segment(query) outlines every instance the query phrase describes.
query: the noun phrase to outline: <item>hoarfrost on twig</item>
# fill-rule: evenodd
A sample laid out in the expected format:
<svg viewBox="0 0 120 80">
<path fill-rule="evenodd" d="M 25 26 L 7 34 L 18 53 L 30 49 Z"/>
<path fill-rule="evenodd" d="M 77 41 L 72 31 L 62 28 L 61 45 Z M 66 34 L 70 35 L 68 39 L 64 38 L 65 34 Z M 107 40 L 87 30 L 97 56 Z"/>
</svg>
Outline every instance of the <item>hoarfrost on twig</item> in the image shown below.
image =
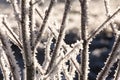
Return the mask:
<svg viewBox="0 0 120 80">
<path fill-rule="evenodd" d="M 20 75 L 19 71 L 20 73 L 20 69 L 17 63 L 14 55 L 11 48 L 11 45 L 7 36 L 5 36 L 6 34 L 5 35 L 4 31 L 0 30 L 0 38 L 3 45 L 2 45 L 7 57 L 7 58 L 9 62 L 9 64 L 13 78 L 16 80 L 20 80 L 21 79 Z"/>
</svg>

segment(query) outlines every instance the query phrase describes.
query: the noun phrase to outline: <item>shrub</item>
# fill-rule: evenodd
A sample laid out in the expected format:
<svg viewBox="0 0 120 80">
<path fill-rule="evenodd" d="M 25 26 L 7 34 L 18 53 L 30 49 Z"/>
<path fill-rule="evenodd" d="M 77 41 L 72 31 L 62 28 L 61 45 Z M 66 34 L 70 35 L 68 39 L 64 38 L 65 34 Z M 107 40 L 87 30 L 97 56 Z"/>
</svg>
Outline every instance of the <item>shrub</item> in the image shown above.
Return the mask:
<svg viewBox="0 0 120 80">
<path fill-rule="evenodd" d="M 80 23 L 81 25 L 77 34 L 81 35 L 77 35 L 76 42 L 75 40 L 72 44 L 70 41 L 70 47 L 69 45 L 67 39 L 66 41 L 67 35 L 65 35 L 67 30 L 66 23 L 67 23 L 70 10 L 70 6 L 72 6 L 71 1 L 72 0 L 66 0 L 65 3 L 64 11 L 59 30 L 55 28 L 58 27 L 56 22 L 51 23 L 49 19 L 51 15 L 51 12 L 54 6 L 55 3 L 56 5 L 56 0 L 50 0 L 50 2 L 48 6 L 48 8 L 45 12 L 45 14 L 40 12 L 40 7 L 41 6 L 37 5 L 45 0 L 36 0 L 38 1 L 30 0 L 21 0 L 19 4 L 18 4 L 16 0 L 7 0 L 11 5 L 13 9 L 14 13 L 14 18 L 15 22 L 17 25 L 16 27 L 19 33 L 15 33 L 15 31 L 11 29 L 10 25 L 9 24 L 9 20 L 7 23 L 7 15 L 2 14 L 0 17 L 1 27 L 5 27 L 0 29 L 0 42 L 1 40 L 0 47 L 0 66 L 3 76 L 5 80 L 47 80 L 45 79 L 52 80 L 61 80 L 65 79 L 70 80 L 76 77 L 77 74 L 78 80 L 88 80 L 89 66 L 89 45 L 93 39 L 95 37 L 104 29 L 106 24 L 109 23 L 115 35 L 115 41 L 111 51 L 103 68 L 99 73 L 97 76 L 96 80 L 105 80 L 109 73 L 111 68 L 115 62 L 117 64 L 114 76 L 114 80 L 119 80 L 120 78 L 120 53 L 119 49 L 120 43 L 120 35 L 117 30 L 114 26 L 114 17 L 120 11 L 119 7 L 111 16 L 109 13 L 109 0 L 104 0 L 107 15 L 107 19 L 95 30 L 90 34 L 88 36 L 88 7 L 89 0 L 79 0 L 81 11 L 80 9 L 81 15 L 81 21 Z M 19 60 L 14 56 L 17 55 L 22 55 L 18 57 L 23 62 L 23 66 L 19 65 Z M 17 52 L 12 48 L 14 44 L 15 45 L 20 53 Z M 39 20 L 37 20 L 36 15 L 39 15 Z"/>
</svg>

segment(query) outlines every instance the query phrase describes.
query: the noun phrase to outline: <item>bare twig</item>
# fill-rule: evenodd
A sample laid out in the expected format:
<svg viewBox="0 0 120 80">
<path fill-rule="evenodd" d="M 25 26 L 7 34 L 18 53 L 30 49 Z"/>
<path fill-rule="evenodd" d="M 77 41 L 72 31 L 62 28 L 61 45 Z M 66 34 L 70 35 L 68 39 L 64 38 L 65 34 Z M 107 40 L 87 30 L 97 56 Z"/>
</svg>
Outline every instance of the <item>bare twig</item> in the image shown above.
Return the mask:
<svg viewBox="0 0 120 80">
<path fill-rule="evenodd" d="M 51 57 L 50 56 L 51 49 L 50 51 L 51 44 L 53 37 L 53 35 L 51 34 L 49 34 L 48 40 L 45 51 L 45 59 L 43 65 L 44 70 L 46 70 L 50 61 Z"/>
<path fill-rule="evenodd" d="M 119 9 L 116 9 L 118 10 L 114 12 L 113 15 L 112 15 L 103 22 L 95 31 L 91 34 L 87 40 L 89 40 L 95 36 L 98 35 L 96 34 L 100 32 L 103 27 L 104 29 L 104 25 L 108 22 L 116 15 L 118 15 L 116 14 L 120 11 L 120 7 Z"/>
<path fill-rule="evenodd" d="M 106 14 L 108 18 L 111 16 L 110 11 L 109 0 L 104 0 L 105 10 L 106 10 Z M 110 24 L 111 28 L 115 34 L 115 31 L 114 26 L 112 21 Z"/>
<path fill-rule="evenodd" d="M 70 7 L 70 0 L 66 0 L 65 8 L 63 17 L 60 29 L 60 31 L 56 44 L 55 51 L 54 49 L 53 54 L 50 62 L 48 68 L 46 72 L 46 74 L 49 73 L 49 72 L 54 65 L 56 58 L 59 52 L 59 50 L 61 46 L 64 35 L 65 28 L 65 24 L 67 17 Z"/>
<path fill-rule="evenodd" d="M 22 0 L 21 3 L 21 29 L 22 35 L 23 49 L 23 56 L 25 67 L 25 78 L 23 79 L 28 80 L 34 80 L 35 73 L 34 62 L 34 56 L 32 56 L 31 48 L 29 39 L 27 22 L 28 19 L 27 18 L 28 14 L 27 16 L 27 2 L 26 1 L 28 0 Z"/>
<path fill-rule="evenodd" d="M 89 47 L 87 46 L 89 46 L 87 38 L 87 32 L 88 20 L 88 16 L 87 9 L 88 5 L 86 4 L 88 4 L 88 0 L 82 0 L 84 1 L 78 0 L 80 1 L 81 9 L 81 37 L 83 41 L 83 49 L 81 55 L 81 71 L 80 80 L 87 80 L 88 76 L 88 71 L 89 67 L 88 69 L 89 63 L 89 56 L 88 51 Z"/>
<path fill-rule="evenodd" d="M 38 3 L 42 3 L 44 1 L 42 0 L 37 0 L 31 5 L 34 5 Z"/>
<path fill-rule="evenodd" d="M 72 58 L 70 59 L 74 65 L 76 69 L 80 76 L 81 74 L 81 70 L 78 68 L 81 68 L 81 66 L 78 67 L 76 63 L 75 61 L 74 63 L 74 60 Z M 79 76 L 78 75 L 78 77 L 79 77 Z"/>
<path fill-rule="evenodd" d="M 11 45 L 7 36 L 5 36 L 5 32 L 4 34 L 2 30 L 0 33 L 0 37 L 2 44 L 2 46 L 4 50 L 9 63 L 10 68 L 11 72 L 12 75 L 14 80 L 20 80 L 21 79 L 19 71 L 20 71 L 19 67 L 17 63 L 14 55 L 13 54 L 11 47 Z M 7 66 L 7 65 L 6 64 L 6 66 Z"/>
<path fill-rule="evenodd" d="M 117 67 L 114 80 L 119 80 L 120 76 L 120 59 L 118 59 Z"/>
<path fill-rule="evenodd" d="M 77 44 L 71 49 L 71 51 L 67 53 L 66 53 L 64 57 L 59 60 L 58 62 L 52 69 L 49 73 L 49 75 L 61 64 L 65 59 L 65 61 L 69 59 L 73 62 L 73 63 L 75 67 L 79 74 L 81 74 L 81 71 L 78 67 L 72 60 L 73 60 L 71 55 L 77 53 L 78 53 L 82 46 L 81 44 L 83 43 L 81 42 Z"/>
<path fill-rule="evenodd" d="M 16 35 L 12 30 L 7 24 L 4 18 L 3 19 L 3 23 L 2 21 L 3 24 L 7 29 L 16 41 L 14 42 L 17 42 L 19 48 L 22 48 L 22 44 L 19 39 L 18 39 Z M 14 41 L 14 40 L 13 39 L 13 41 Z"/>
<path fill-rule="evenodd" d="M 104 70 L 100 70 L 102 71 L 98 74 L 97 79 L 98 80 L 105 80 L 105 79 L 107 76 L 110 69 L 115 62 L 119 57 L 120 51 L 119 52 L 120 40 L 120 34 L 117 40 L 116 40 L 114 44 L 111 52 L 109 56 L 103 69 Z"/>
<path fill-rule="evenodd" d="M 55 0 L 51 0 L 50 4 L 47 11 L 46 12 L 45 16 L 42 23 L 41 28 L 39 31 L 39 32 L 35 41 L 35 44 L 33 48 L 34 50 L 35 48 L 38 44 L 40 39 L 41 39 L 42 35 L 43 34 L 45 30 L 45 26 L 49 17 L 50 13 L 55 2 Z"/>
<path fill-rule="evenodd" d="M 30 44 L 33 48 L 34 44 L 34 25 L 35 27 L 34 22 L 34 16 L 35 18 L 34 14 L 35 16 L 34 11 L 34 6 L 31 4 L 33 4 L 33 0 L 30 0 L 29 5 L 30 3 L 29 12 L 29 22 L 30 34 Z"/>
<path fill-rule="evenodd" d="M 20 14 L 18 3 L 18 0 L 10 0 L 12 7 L 14 12 L 15 18 L 17 21 L 19 29 L 19 36 L 21 41 L 21 31 L 20 30 L 21 28 L 20 23 L 21 25 L 21 20 L 19 16 Z"/>
<path fill-rule="evenodd" d="M 0 66 L 3 76 L 5 80 L 9 80 L 10 76 L 9 77 L 10 71 L 10 69 L 9 62 L 6 55 L 3 50 L 1 46 L 0 47 Z M 6 66 L 7 65 L 9 66 Z"/>
<path fill-rule="evenodd" d="M 9 0 L 11 1 L 11 5 L 12 5 L 15 16 L 16 20 L 20 23 L 21 19 L 20 21 L 19 14 L 20 14 L 18 5 L 16 4 L 18 4 L 17 1 L 18 0 Z"/>
<path fill-rule="evenodd" d="M 38 8 L 35 8 L 35 10 L 42 20 L 44 19 L 40 12 L 36 9 Z"/>
</svg>

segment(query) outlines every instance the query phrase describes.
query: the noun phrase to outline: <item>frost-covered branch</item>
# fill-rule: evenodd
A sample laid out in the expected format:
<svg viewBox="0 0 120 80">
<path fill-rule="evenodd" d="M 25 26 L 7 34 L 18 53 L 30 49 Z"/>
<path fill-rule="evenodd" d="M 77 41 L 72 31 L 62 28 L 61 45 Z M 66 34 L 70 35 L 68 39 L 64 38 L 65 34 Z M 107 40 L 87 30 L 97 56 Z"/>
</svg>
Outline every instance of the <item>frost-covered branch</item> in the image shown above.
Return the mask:
<svg viewBox="0 0 120 80">
<path fill-rule="evenodd" d="M 88 21 L 88 8 L 87 10 L 88 6 L 88 0 L 84 0 L 82 1 L 80 0 L 81 12 L 81 37 L 83 41 L 83 42 L 82 46 L 83 44 L 83 49 L 81 51 L 81 71 L 80 80 L 87 80 L 88 76 L 89 69 L 88 65 L 89 67 L 89 52 L 88 51 L 89 47 L 89 43 L 87 39 L 88 33 L 87 35 L 88 31 L 87 33 Z"/>
<path fill-rule="evenodd" d="M 2 72 L 4 79 L 9 80 L 22 80 L 20 79 L 27 80 L 62 80 L 64 79 L 69 80 L 73 80 L 74 78 L 78 78 L 78 80 L 88 80 L 89 68 L 89 45 L 91 40 L 100 33 L 106 24 L 110 22 L 110 26 L 111 26 L 116 35 L 114 35 L 116 41 L 115 42 L 109 56 L 104 67 L 98 75 L 96 80 L 105 80 L 108 75 L 109 77 L 109 74 L 110 70 L 115 62 L 120 59 L 120 36 L 119 32 L 115 31 L 115 28 L 113 24 L 113 17 L 117 15 L 117 14 L 120 10 L 120 8 L 111 15 L 110 12 L 109 0 L 104 0 L 104 5 L 106 12 L 107 18 L 93 33 L 88 35 L 89 30 L 88 19 L 89 16 L 88 9 L 89 8 L 88 3 L 89 0 L 79 0 L 80 6 L 81 7 L 80 12 L 81 25 L 80 30 L 80 37 L 79 35 L 80 40 L 73 44 L 67 44 L 66 40 L 69 34 L 71 35 L 71 33 L 70 32 L 67 36 L 67 31 L 70 28 L 66 28 L 66 23 L 68 23 L 67 20 L 74 20 L 71 16 L 72 11 L 71 11 L 69 16 L 68 14 L 71 6 L 71 2 L 76 0 L 64 0 L 66 1 L 63 15 L 62 20 L 58 20 L 58 21 L 62 21 L 60 27 L 60 29 L 56 29 L 58 26 L 57 19 L 53 20 L 54 19 L 52 19 L 54 15 L 50 16 L 51 11 L 55 6 L 55 8 L 59 6 L 59 3 L 56 3 L 56 5 L 54 5 L 57 0 L 53 0 L 45 1 L 45 6 L 40 4 L 40 3 L 44 1 L 45 0 L 6 0 L 9 1 L 12 6 L 14 13 L 12 13 L 12 17 L 14 18 L 8 17 L 11 20 L 16 20 L 14 21 L 18 24 L 14 26 L 19 30 L 19 35 L 16 35 L 9 25 L 10 24 L 9 20 L 6 20 L 5 15 L 0 16 L 0 28 L 5 27 L 5 28 L 7 35 L 2 33 L 6 32 L 4 31 L 0 31 L 0 68 Z M 16 53 L 14 56 L 13 47 L 14 45 L 11 44 L 10 41 L 14 44 L 18 46 L 22 54 L 22 58 L 23 64 L 19 66 L 25 67 L 20 69 L 17 63 L 19 63 L 19 62 L 18 58 L 16 61 L 15 57 L 17 58 Z M 117 69 L 115 71 L 114 80 L 118 80 L 120 73 L 120 61 L 117 61 L 118 63 Z M 37 50 L 40 48 L 44 48 L 43 53 L 43 55 L 36 55 L 39 51 Z M 42 7 L 43 9 L 47 6 L 48 7 L 44 15 L 44 10 L 42 13 Z M 39 63 L 39 57 L 42 57 L 41 61 Z M 40 16 L 39 21 L 38 19 L 38 15 Z M 66 18 L 70 16 L 70 19 Z M 38 47 L 39 42 L 40 44 L 38 49 Z M 43 36 L 44 34 L 45 32 L 45 36 Z M 74 16 L 73 13 L 72 16 Z M 63 4 L 65 3 L 60 3 Z M 35 15 L 38 14 L 37 16 Z"/>
<path fill-rule="evenodd" d="M 35 45 L 34 45 L 33 49 L 38 45 L 39 41 L 41 38 L 45 30 L 46 24 L 48 19 L 53 6 L 55 2 L 55 0 L 51 0 L 50 4 L 47 11 L 45 13 L 45 17 L 44 18 L 40 29 L 36 39 L 35 41 Z"/>
<path fill-rule="evenodd" d="M 70 0 L 66 0 L 65 8 L 63 17 L 60 29 L 60 32 L 56 43 L 55 50 L 53 52 L 50 63 L 49 64 L 46 74 L 49 73 L 49 72 L 53 66 L 54 66 L 56 62 L 54 61 L 56 61 L 56 57 L 57 57 L 60 50 L 61 44 L 62 46 L 63 39 L 65 32 L 65 24 L 67 17 L 70 7 Z"/>
<path fill-rule="evenodd" d="M 28 13 L 27 15 L 28 10 L 26 9 L 30 6 L 28 4 L 29 0 L 22 0 L 21 3 L 21 29 L 22 35 L 23 49 L 23 56 L 25 67 L 25 78 L 23 79 L 28 80 L 34 80 L 35 73 L 34 62 L 34 55 L 32 55 L 31 46 L 30 45 L 29 32 L 29 28 L 27 24 L 28 24 Z"/>
<path fill-rule="evenodd" d="M 10 76 L 10 71 L 11 73 L 10 68 L 9 62 L 5 53 L 3 49 L 2 50 L 2 45 L 0 45 L 0 66 L 3 76 L 5 80 L 9 80 Z M 6 65 L 7 65 L 7 66 L 6 67 Z"/>
<path fill-rule="evenodd" d="M 18 37 L 12 30 L 8 25 L 5 19 L 6 18 L 3 18 L 3 22 L 2 22 L 5 27 L 6 27 L 9 32 L 13 37 L 15 40 L 15 41 L 17 44 L 19 48 L 22 48 L 22 44 L 18 38 Z M 12 39 L 12 38 L 11 37 L 11 39 Z M 13 41 L 14 41 L 14 40 L 13 39 Z"/>
<path fill-rule="evenodd" d="M 104 0 L 104 3 L 106 12 L 106 16 L 109 18 L 111 16 L 110 9 L 110 4 L 109 6 L 110 0 Z M 110 24 L 111 28 L 115 34 L 114 24 L 113 26 L 113 21 L 111 21 Z"/>
<path fill-rule="evenodd" d="M 89 39 L 93 38 L 103 29 L 105 24 L 107 23 L 112 19 L 113 19 L 114 16 L 117 15 L 120 10 L 120 8 L 118 8 L 117 11 L 116 11 L 109 17 L 96 29 L 89 37 L 87 40 L 91 40 Z"/>
<path fill-rule="evenodd" d="M 120 78 L 120 59 L 119 57 L 117 65 L 117 69 L 116 69 L 114 77 L 115 77 L 114 80 L 119 80 Z"/>
<path fill-rule="evenodd" d="M 34 11 L 34 4 L 33 6 L 34 0 L 30 0 L 29 5 L 30 5 L 29 10 L 29 22 L 30 34 L 30 43 L 33 48 L 34 42 L 34 37 L 35 39 L 34 34 L 35 36 L 34 31 L 35 23 L 34 16 L 35 18 L 34 14 L 35 16 Z"/>
<path fill-rule="evenodd" d="M 38 3 L 44 3 L 44 0 L 37 0 L 32 4 L 34 5 Z"/>
<path fill-rule="evenodd" d="M 19 13 L 20 14 L 18 3 L 18 0 L 9 0 L 12 6 L 15 16 L 16 20 L 20 23 L 21 19 L 20 21 Z"/>
<path fill-rule="evenodd" d="M 82 49 L 82 41 L 80 41 L 80 42 L 75 44 L 75 46 L 71 50 L 70 48 L 67 48 L 68 51 L 67 51 L 67 53 L 64 55 L 64 57 L 61 58 L 61 59 L 57 62 L 57 64 L 54 66 L 52 67 L 52 70 L 49 73 L 48 75 L 50 75 L 56 68 L 63 64 L 61 64 L 70 59 L 73 63 L 77 71 L 78 71 L 78 73 L 80 73 L 81 74 L 81 72 L 79 68 L 78 65 L 76 65 L 77 63 L 74 63 L 74 62 L 72 58 L 73 57 L 72 55 L 74 54 L 75 55 L 75 54 L 78 54 L 80 49 Z M 69 49 L 69 50 L 68 49 Z"/>
<path fill-rule="evenodd" d="M 105 80 L 110 70 L 110 69 L 114 63 L 115 63 L 118 58 L 119 60 L 120 53 L 120 49 L 119 51 L 120 45 L 120 34 L 118 38 L 116 41 L 113 46 L 112 50 L 106 62 L 104 67 L 98 75 L 97 78 L 97 80 Z"/>
<path fill-rule="evenodd" d="M 21 30 L 20 32 L 21 26 L 20 27 L 21 22 L 20 13 L 20 9 L 19 5 L 18 0 L 9 0 L 12 6 L 14 12 L 15 18 L 16 22 L 17 20 L 19 31 L 19 35 L 21 41 Z"/>
<path fill-rule="evenodd" d="M 46 70 L 50 61 L 51 57 L 50 58 L 51 49 L 50 51 L 51 44 L 53 37 L 52 33 L 51 35 L 50 33 L 48 40 L 45 51 L 45 59 L 43 65 L 44 70 Z M 52 44 L 53 46 L 53 43 Z"/>
<path fill-rule="evenodd" d="M 21 79 L 19 71 L 20 71 L 19 67 L 17 63 L 14 55 L 13 54 L 11 47 L 11 45 L 7 36 L 6 37 L 4 32 L 3 34 L 4 31 L 1 31 L 0 33 L 0 37 L 2 44 L 2 46 L 4 50 L 8 60 L 11 72 L 14 80 L 20 80 Z"/>
<path fill-rule="evenodd" d="M 48 22 L 48 28 L 51 32 L 56 40 L 59 34 L 59 31 L 56 29 L 55 29 L 53 25 L 51 27 L 50 24 Z M 65 51 L 67 51 L 67 47 L 68 47 L 66 43 L 64 42 L 61 43 L 63 44 L 62 47 Z M 43 18 L 40 12 L 36 9 L 35 9 L 37 13 L 40 17 L 43 21 Z M 58 23 L 53 22 L 56 24 Z M 56 25 L 55 27 L 57 27 Z M 71 48 L 70 46 L 69 48 Z"/>
</svg>

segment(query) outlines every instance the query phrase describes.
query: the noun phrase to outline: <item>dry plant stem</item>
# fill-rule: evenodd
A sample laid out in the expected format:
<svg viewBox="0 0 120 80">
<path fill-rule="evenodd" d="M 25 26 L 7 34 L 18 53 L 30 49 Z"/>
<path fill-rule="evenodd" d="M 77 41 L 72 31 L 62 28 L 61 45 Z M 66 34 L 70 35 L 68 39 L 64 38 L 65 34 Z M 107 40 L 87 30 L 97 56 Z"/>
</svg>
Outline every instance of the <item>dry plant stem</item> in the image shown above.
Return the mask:
<svg viewBox="0 0 120 80">
<path fill-rule="evenodd" d="M 88 1 L 86 0 L 82 0 L 84 1 L 80 2 L 81 6 L 81 37 L 83 41 L 83 49 L 81 55 L 81 71 L 80 80 L 87 80 L 88 76 L 89 63 L 89 59 L 88 48 L 89 50 L 88 44 L 89 46 L 87 39 L 87 27 L 88 23 L 87 19 L 88 21 L 88 16 L 86 15 L 88 15 L 87 11 Z"/>
<path fill-rule="evenodd" d="M 59 32 L 55 29 L 53 28 L 52 28 L 48 25 L 49 30 L 51 31 L 55 38 L 56 40 Z M 43 16 L 41 14 L 36 7 L 35 10 L 41 19 L 43 20 Z M 56 33 L 58 34 L 55 34 Z"/>
<path fill-rule="evenodd" d="M 24 80 L 34 80 L 35 71 L 34 64 L 33 60 L 32 60 L 34 56 L 31 56 L 31 49 L 28 37 L 27 30 L 27 25 L 26 24 L 27 20 L 27 16 L 26 5 L 27 1 L 26 3 L 27 0 L 22 0 L 21 3 L 21 30 L 22 34 L 23 48 L 23 56 L 25 67 L 25 76 Z"/>
<path fill-rule="evenodd" d="M 110 11 L 109 0 L 104 0 L 105 8 L 107 17 L 109 18 L 111 15 L 110 16 Z M 111 28 L 115 34 L 114 26 L 112 22 L 110 24 Z"/>
<path fill-rule="evenodd" d="M 2 64 L 3 64 L 2 61 L 1 56 L 2 58 L 1 54 L 0 52 L 0 67 L 3 75 L 5 79 L 6 80 L 7 80 L 6 74 L 7 75 L 5 70 Z"/>
<path fill-rule="evenodd" d="M 43 20 L 43 18 L 39 11 L 35 8 L 35 10 L 42 20 Z"/>
<path fill-rule="evenodd" d="M 44 2 L 41 0 L 37 0 L 32 4 L 34 5 L 38 3 Z"/>
<path fill-rule="evenodd" d="M 57 67 L 65 60 L 66 60 L 70 59 L 74 65 L 79 74 L 81 74 L 81 71 L 80 70 L 71 57 L 73 57 L 69 55 L 73 55 L 71 54 L 75 53 L 76 49 L 78 49 L 79 51 L 80 47 L 80 43 L 76 45 L 75 45 L 71 51 L 67 53 L 66 54 L 63 58 L 60 59 L 56 65 L 52 68 L 51 73 L 50 71 L 48 76 L 55 70 L 56 70 Z"/>
<path fill-rule="evenodd" d="M 55 38 L 56 39 L 58 35 L 54 33 L 59 33 L 58 31 L 53 28 L 52 29 L 49 25 L 48 27 L 50 31 L 51 31 Z M 42 20 L 43 20 L 43 18 L 40 12 L 35 8 L 35 10 Z M 54 30 L 53 31 L 53 29 L 54 29 Z M 54 32 L 54 31 L 55 31 L 56 32 Z"/>
<path fill-rule="evenodd" d="M 116 71 L 114 80 L 119 80 L 120 76 L 120 59 L 119 59 Z"/>
<path fill-rule="evenodd" d="M 19 36 L 21 41 L 21 30 L 20 32 L 21 29 L 21 25 L 20 27 L 21 21 L 20 17 L 19 19 L 19 13 L 20 15 L 19 11 L 19 7 L 17 3 L 19 1 L 15 0 L 9 0 L 11 1 L 11 5 L 12 5 L 15 17 L 15 18 L 17 21 L 19 29 Z"/>
<path fill-rule="evenodd" d="M 19 40 L 15 35 L 15 34 L 12 30 L 11 28 L 10 30 L 10 28 L 5 21 L 3 17 L 3 23 L 2 21 L 3 24 L 7 29 L 14 38 L 15 39 L 17 43 L 19 48 L 22 48 L 22 44 Z"/>
<path fill-rule="evenodd" d="M 30 0 L 29 5 L 30 5 L 29 10 L 29 22 L 30 34 L 30 44 L 33 48 L 34 42 L 34 9 L 33 0 Z"/>
<path fill-rule="evenodd" d="M 60 59 L 60 60 L 55 67 L 55 68 L 52 68 L 55 69 L 56 67 L 60 65 L 61 62 L 67 58 L 68 58 L 68 55 L 69 57 L 71 53 L 74 53 L 74 49 L 78 48 L 79 50 L 80 48 L 81 47 L 77 47 L 80 45 L 76 45 L 75 48 L 73 48 L 70 52 L 69 54 L 68 52 L 68 54 L 63 57 L 65 58 Z M 53 27 L 52 29 L 49 25 L 48 27 L 52 33 L 55 37 L 56 39 L 58 35 L 54 33 L 59 33 L 58 32 L 57 30 L 54 32 Z M 81 74 L 79 69 L 77 65 L 75 63 L 74 65 L 78 73 Z M 36 9 L 35 9 L 37 13 L 40 17 L 43 21 L 43 18 L 39 11 Z M 66 46 L 62 45 L 62 48 L 66 51 L 67 51 Z M 52 69 L 51 71 L 49 74 L 50 74 L 54 71 Z M 49 76 L 49 75 L 48 74 L 48 76 Z"/>
<path fill-rule="evenodd" d="M 15 16 L 16 20 L 20 23 L 20 21 L 21 21 L 19 17 L 19 13 L 18 9 L 17 0 L 9 0 L 11 1 L 11 5 L 12 5 Z"/>
<path fill-rule="evenodd" d="M 107 16 L 108 15 L 110 15 L 110 11 L 109 8 L 110 10 L 109 4 L 109 0 L 104 0 L 104 3 Z"/>
<path fill-rule="evenodd" d="M 6 36 L 4 34 L 0 32 L 0 37 L 3 47 L 4 50 L 6 54 L 6 56 L 8 60 L 11 73 L 14 80 L 21 80 L 19 79 L 20 77 L 19 73 L 17 73 L 17 69 L 16 66 L 17 64 L 14 62 L 17 60 L 13 60 L 16 58 L 13 58 L 13 54 L 11 48 L 9 47 L 11 47 L 9 42 L 10 41 L 6 39 L 8 38 L 3 36 Z M 7 65 L 6 64 L 6 66 L 7 66 Z M 19 66 L 17 66 L 17 67 L 18 67 Z"/>
<path fill-rule="evenodd" d="M 117 50 L 119 50 L 119 46 L 120 46 L 120 34 L 116 41 L 114 44 L 111 52 L 106 62 L 105 66 L 103 68 L 100 73 L 98 74 L 98 76 L 97 76 L 97 80 L 105 80 L 106 77 L 107 77 L 108 74 L 110 69 L 112 66 L 113 65 L 117 58 L 119 58 L 119 54 L 120 54 L 120 52 L 117 52 Z M 118 57 L 117 57 L 118 56 Z"/>
<path fill-rule="evenodd" d="M 34 30 L 34 25 L 35 27 L 34 21 L 35 21 L 34 17 L 35 13 L 34 15 L 34 8 L 35 10 L 34 5 L 34 0 L 30 0 L 29 5 L 30 3 L 29 12 L 29 21 L 30 35 L 30 43 L 32 51 L 32 53 L 34 64 L 37 64 L 34 66 L 39 68 L 35 68 L 35 71 L 39 70 L 40 73 L 43 74 L 41 70 L 41 67 L 39 63 L 38 65 L 38 60 L 35 58 L 36 54 L 35 53 L 35 49 L 33 49 L 35 42 L 34 37 L 35 39 L 34 35 L 35 37 Z M 35 74 L 36 76 L 36 73 Z"/>
<path fill-rule="evenodd" d="M 65 58 L 63 58 L 59 61 L 55 67 L 55 68 L 52 68 L 55 69 L 56 67 L 60 65 L 61 62 L 67 58 L 68 58 L 68 55 L 69 57 L 71 53 L 74 53 L 74 51 L 76 48 L 81 49 L 78 44 L 77 46 L 76 44 L 75 48 L 73 48 L 70 52 L 69 54 L 68 52 L 68 54 L 63 57 Z M 48 27 L 54 36 L 56 40 L 57 38 L 58 34 L 57 36 L 58 32 L 58 31 L 53 28 L 52 29 L 49 25 Z M 35 9 L 37 13 L 40 17 L 43 21 L 43 18 L 39 11 L 36 9 Z M 75 67 L 79 74 L 81 74 L 79 69 L 77 65 L 74 64 Z M 62 47 L 65 51 L 67 51 L 64 41 Z M 49 74 L 50 74 L 54 71 L 52 69 L 51 71 Z M 54 31 L 55 31 L 55 32 L 54 33 Z M 56 33 L 57 33 L 57 34 L 56 35 Z M 82 44 L 82 43 L 81 42 L 81 44 Z M 49 76 L 49 75 L 48 74 L 48 76 Z"/>
<path fill-rule="evenodd" d="M 114 14 L 112 15 L 105 20 L 95 31 L 91 34 L 87 40 L 89 41 L 90 39 L 95 37 L 97 34 L 98 33 L 100 32 L 103 27 L 104 29 L 104 25 L 109 21 L 116 15 L 118 15 L 116 14 L 120 11 L 120 7 L 116 12 L 112 13 Z"/>
<path fill-rule="evenodd" d="M 46 72 L 46 74 L 49 73 L 52 68 L 53 67 L 56 60 L 56 58 L 59 52 L 59 50 L 61 46 L 63 40 L 65 29 L 65 24 L 67 17 L 70 7 L 70 0 L 66 0 L 65 8 L 63 17 L 60 29 L 60 31 L 56 44 L 55 51 L 54 49 L 53 54 L 50 62 L 48 68 Z"/>
<path fill-rule="evenodd" d="M 34 23 L 35 19 L 33 18 L 35 17 L 34 14 L 35 16 L 34 11 L 34 4 L 33 6 L 34 0 L 30 0 L 29 5 L 30 5 L 29 10 L 29 21 L 30 35 L 30 45 L 32 50 L 32 47 L 33 47 L 35 42 L 34 41 L 35 36 L 34 33 L 34 28 L 35 24 Z M 36 60 L 35 55 L 35 50 L 33 50 L 30 52 L 33 54 L 31 54 L 33 58 L 33 66 L 32 66 L 34 69 L 34 75 L 33 79 L 36 80 L 35 76 L 36 74 L 35 72 L 36 70 L 35 66 L 36 68 L 35 63 L 36 65 L 35 61 L 36 63 L 35 58 Z"/>
<path fill-rule="evenodd" d="M 81 75 L 81 71 L 80 71 L 78 66 L 76 64 L 72 58 L 71 57 L 71 61 L 74 65 L 76 69 L 79 74 L 80 75 Z M 78 77 L 80 77 L 79 75 Z M 80 79 L 79 78 L 79 80 L 80 80 Z"/>
<path fill-rule="evenodd" d="M 50 31 L 51 31 L 55 38 L 56 39 L 57 39 L 59 32 L 55 29 L 49 26 L 48 27 Z M 43 18 L 40 12 L 36 9 L 35 9 L 37 13 L 40 17 L 43 21 Z M 63 41 L 62 49 L 63 48 L 66 52 L 67 50 L 65 45 L 66 45 Z M 69 46 L 69 48 L 70 48 L 70 47 Z"/>
<path fill-rule="evenodd" d="M 53 35 L 51 33 L 48 38 L 48 41 L 46 46 L 45 55 L 45 59 L 43 64 L 44 66 L 43 65 L 44 70 L 46 70 L 48 66 L 50 59 L 51 59 L 50 54 L 50 48 L 53 37 Z"/>
<path fill-rule="evenodd" d="M 9 75 L 7 75 L 8 69 L 7 72 L 5 66 L 6 65 L 8 64 L 5 64 L 5 61 L 9 62 L 7 61 L 9 60 L 7 60 L 3 57 L 6 56 L 5 54 L 1 54 L 4 52 L 0 51 L 0 66 L 3 76 L 5 80 L 9 80 Z M 3 62 L 2 57 L 6 60 L 4 61 Z M 4 63 L 5 65 L 3 65 Z M 4 56 L 3 56 L 3 55 L 4 55 Z"/>
<path fill-rule="evenodd" d="M 106 12 L 107 17 L 110 18 L 111 14 L 110 16 L 110 9 L 109 4 L 109 0 L 104 0 L 104 1 Z M 110 24 L 110 25 L 114 33 L 116 34 L 114 27 L 112 20 Z M 113 35 L 115 36 L 115 41 L 117 39 L 117 35 Z M 115 77 L 114 79 L 116 79 Z M 120 62 L 120 61 L 119 60 L 119 62 Z M 117 77 L 117 74 L 116 75 Z"/>
<path fill-rule="evenodd" d="M 53 6 L 55 2 L 55 0 L 51 0 L 50 4 L 47 11 L 45 12 L 45 16 L 42 23 L 41 27 L 37 36 L 37 38 L 36 38 L 34 47 L 31 49 L 34 49 L 38 44 L 40 39 L 41 39 L 43 32 L 44 34 L 46 24 L 48 19 Z"/>
<path fill-rule="evenodd" d="M 8 80 L 7 77 L 8 79 L 7 74 L 3 66 L 2 67 L 2 63 L 0 60 L 0 66 L 3 76 L 5 80 Z M 1 57 L 0 59 L 1 60 Z"/>
</svg>

